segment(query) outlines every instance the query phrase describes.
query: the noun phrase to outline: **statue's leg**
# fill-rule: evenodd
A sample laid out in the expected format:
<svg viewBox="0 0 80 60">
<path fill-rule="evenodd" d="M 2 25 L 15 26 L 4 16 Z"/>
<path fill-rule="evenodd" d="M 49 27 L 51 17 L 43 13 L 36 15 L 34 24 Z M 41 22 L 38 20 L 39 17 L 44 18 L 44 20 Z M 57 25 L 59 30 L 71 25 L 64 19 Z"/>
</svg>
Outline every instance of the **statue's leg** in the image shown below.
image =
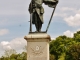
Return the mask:
<svg viewBox="0 0 80 60">
<path fill-rule="evenodd" d="M 36 32 L 40 31 L 38 29 L 39 26 L 38 23 L 38 16 L 36 12 L 35 13 L 35 22 Z"/>
<path fill-rule="evenodd" d="M 36 23 L 35 22 L 36 32 L 38 32 L 38 24 Z"/>
<path fill-rule="evenodd" d="M 42 24 L 42 23 L 38 14 L 35 12 L 35 22 L 36 32 L 41 32 Z"/>
<path fill-rule="evenodd" d="M 40 19 L 38 15 L 37 25 L 38 27 L 38 32 L 41 32 L 42 24 L 42 23 Z"/>
<path fill-rule="evenodd" d="M 37 33 L 38 29 L 37 20 L 37 16 L 36 12 L 34 12 L 32 17 L 33 19 L 32 18 L 32 22 L 35 26 L 36 30 Z"/>
<path fill-rule="evenodd" d="M 42 31 L 41 30 L 42 25 L 39 18 L 38 18 L 36 22 L 35 23 L 37 33 L 38 32 Z"/>
<path fill-rule="evenodd" d="M 39 32 L 41 32 L 42 24 L 40 24 L 39 28 Z"/>
</svg>

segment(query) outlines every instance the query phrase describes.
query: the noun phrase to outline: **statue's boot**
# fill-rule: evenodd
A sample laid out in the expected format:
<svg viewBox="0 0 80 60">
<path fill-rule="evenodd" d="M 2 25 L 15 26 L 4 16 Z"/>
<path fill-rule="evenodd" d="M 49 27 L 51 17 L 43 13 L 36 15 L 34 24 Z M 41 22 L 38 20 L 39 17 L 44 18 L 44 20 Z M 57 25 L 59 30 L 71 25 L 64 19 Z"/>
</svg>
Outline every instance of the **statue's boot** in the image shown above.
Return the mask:
<svg viewBox="0 0 80 60">
<path fill-rule="evenodd" d="M 39 27 L 39 32 L 41 32 L 42 24 L 40 24 Z"/>
<path fill-rule="evenodd" d="M 36 28 L 36 32 L 38 32 L 38 24 L 36 22 L 35 26 Z"/>
<path fill-rule="evenodd" d="M 42 23 L 43 22 L 39 21 L 35 23 L 36 31 L 37 32 L 41 32 L 42 24 Z"/>
<path fill-rule="evenodd" d="M 38 25 L 38 32 L 41 32 L 42 25 L 43 24 L 39 22 Z"/>
<path fill-rule="evenodd" d="M 42 24 L 38 24 L 34 25 L 36 26 L 36 32 L 41 32 L 41 30 Z"/>
</svg>

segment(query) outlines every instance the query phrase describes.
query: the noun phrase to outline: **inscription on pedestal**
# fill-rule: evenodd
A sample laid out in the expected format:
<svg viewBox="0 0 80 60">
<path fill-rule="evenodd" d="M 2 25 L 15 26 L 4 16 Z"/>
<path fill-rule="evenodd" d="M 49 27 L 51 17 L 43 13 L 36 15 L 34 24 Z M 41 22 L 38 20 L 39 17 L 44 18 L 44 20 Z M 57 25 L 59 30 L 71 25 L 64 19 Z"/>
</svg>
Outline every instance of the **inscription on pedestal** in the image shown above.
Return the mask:
<svg viewBox="0 0 80 60">
<path fill-rule="evenodd" d="M 31 46 L 32 54 L 36 56 L 41 56 L 39 55 L 43 54 L 43 52 L 44 48 L 40 46 L 36 45 L 38 46 L 32 47 Z"/>
</svg>

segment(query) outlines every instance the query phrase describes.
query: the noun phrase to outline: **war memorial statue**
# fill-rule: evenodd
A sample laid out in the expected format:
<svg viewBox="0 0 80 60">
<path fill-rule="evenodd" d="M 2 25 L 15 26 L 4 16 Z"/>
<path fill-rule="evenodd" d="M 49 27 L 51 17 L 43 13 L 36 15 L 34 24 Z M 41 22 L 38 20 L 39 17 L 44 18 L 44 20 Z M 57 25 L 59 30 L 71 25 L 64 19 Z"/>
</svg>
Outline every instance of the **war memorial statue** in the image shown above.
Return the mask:
<svg viewBox="0 0 80 60">
<path fill-rule="evenodd" d="M 30 32 L 32 32 L 32 24 L 34 24 L 36 28 L 36 32 L 41 32 L 42 25 L 43 23 L 43 19 L 44 9 L 42 5 L 44 2 L 44 4 L 49 6 L 50 7 L 54 8 L 49 22 L 47 28 L 45 32 L 47 32 L 49 26 L 52 19 L 52 17 L 54 13 L 56 6 L 58 2 L 58 0 L 31 0 L 30 4 L 29 5 L 30 20 Z"/>
<path fill-rule="evenodd" d="M 48 29 L 53 16 L 56 6 L 58 2 L 58 0 L 31 0 L 29 7 L 30 19 L 30 29 L 29 34 L 24 37 L 24 38 L 27 42 L 27 60 L 50 60 L 49 57 L 49 43 L 51 40 L 50 34 L 49 36 L 47 33 Z M 47 28 L 45 32 L 41 31 L 42 26 L 43 22 L 43 20 L 44 8 L 42 6 L 43 2 L 45 5 L 49 5 L 48 6 L 53 8 L 53 11 L 48 24 Z M 36 32 L 32 32 L 32 24 L 34 24 L 36 28 Z"/>
</svg>

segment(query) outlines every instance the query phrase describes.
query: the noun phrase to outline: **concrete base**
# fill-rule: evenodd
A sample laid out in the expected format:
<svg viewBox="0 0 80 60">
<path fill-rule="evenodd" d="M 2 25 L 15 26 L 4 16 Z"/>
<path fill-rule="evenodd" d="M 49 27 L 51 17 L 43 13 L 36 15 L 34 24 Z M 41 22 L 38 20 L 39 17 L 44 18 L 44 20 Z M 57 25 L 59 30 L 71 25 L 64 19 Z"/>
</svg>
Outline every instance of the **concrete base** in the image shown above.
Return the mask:
<svg viewBox="0 0 80 60">
<path fill-rule="evenodd" d="M 51 40 L 49 35 L 45 33 L 32 33 L 28 35 L 23 38 L 27 40 L 27 60 L 49 60 L 49 41 Z"/>
</svg>

